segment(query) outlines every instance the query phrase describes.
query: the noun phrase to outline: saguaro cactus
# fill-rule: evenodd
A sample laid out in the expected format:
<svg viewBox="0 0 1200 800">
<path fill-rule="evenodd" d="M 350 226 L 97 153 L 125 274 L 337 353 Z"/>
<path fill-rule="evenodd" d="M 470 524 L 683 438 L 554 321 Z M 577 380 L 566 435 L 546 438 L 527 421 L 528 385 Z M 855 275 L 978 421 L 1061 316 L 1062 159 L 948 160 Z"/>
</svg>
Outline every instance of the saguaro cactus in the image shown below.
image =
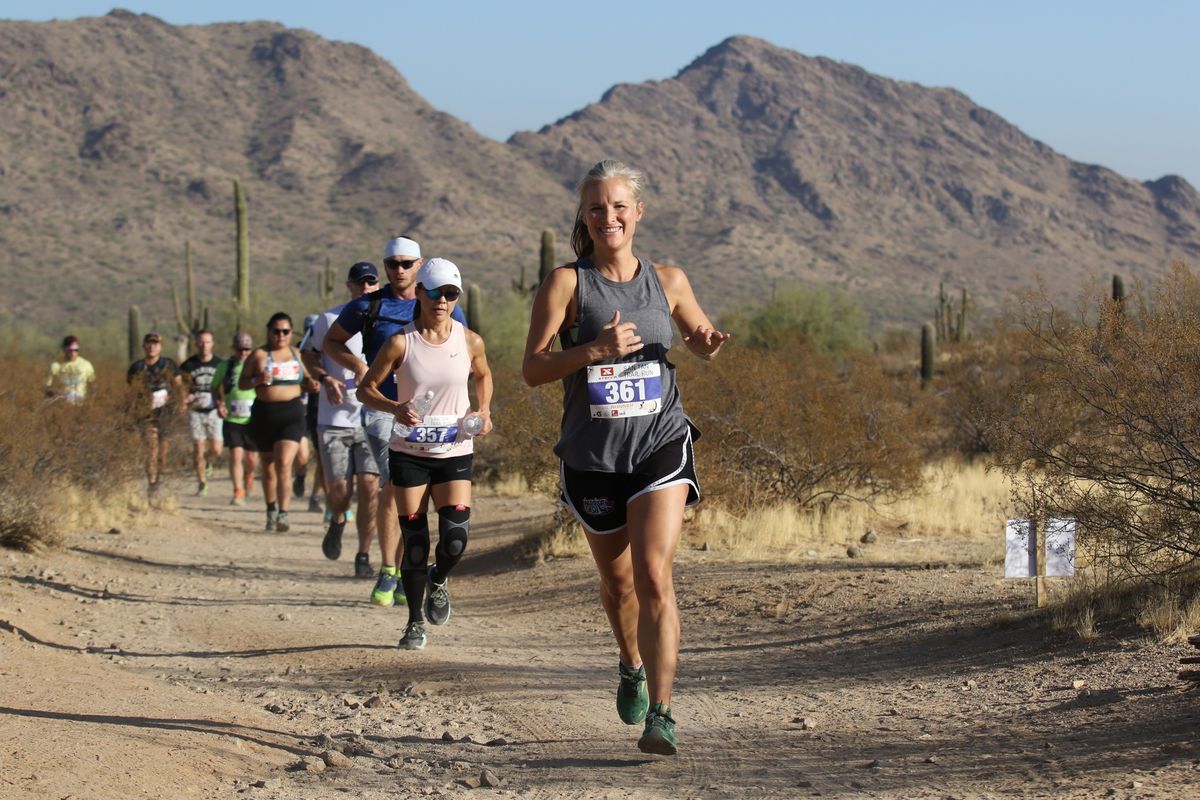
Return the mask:
<svg viewBox="0 0 1200 800">
<path fill-rule="evenodd" d="M 467 305 L 466 312 L 468 327 L 476 333 L 482 334 L 483 298 L 483 294 L 478 284 L 470 283 L 467 288 Z"/>
<path fill-rule="evenodd" d="M 932 382 L 934 374 L 935 344 L 935 333 L 934 326 L 927 322 L 921 328 L 921 374 L 922 384 L 927 386 Z"/>
<path fill-rule="evenodd" d="M 141 319 L 140 310 L 137 305 L 130 305 L 128 313 L 128 353 L 130 361 L 136 360 L 141 352 Z"/>
<path fill-rule="evenodd" d="M 235 178 L 233 182 L 234 189 L 236 224 L 236 280 L 235 289 L 237 329 L 244 330 L 250 313 L 250 272 L 248 246 L 248 232 L 246 200 L 239 181 Z"/>
<path fill-rule="evenodd" d="M 542 232 L 541 239 L 539 272 L 538 275 L 538 285 L 544 282 L 556 265 L 555 246 L 555 236 L 552 230 L 547 229 Z"/>
<path fill-rule="evenodd" d="M 197 332 L 203 328 L 208 328 L 207 318 L 202 321 L 196 312 L 196 301 L 192 255 L 189 241 L 185 241 L 186 316 L 182 307 L 174 284 L 171 285 L 173 305 L 178 331 L 185 341 L 190 343 Z M 208 310 L 205 309 L 205 318 Z"/>
</svg>

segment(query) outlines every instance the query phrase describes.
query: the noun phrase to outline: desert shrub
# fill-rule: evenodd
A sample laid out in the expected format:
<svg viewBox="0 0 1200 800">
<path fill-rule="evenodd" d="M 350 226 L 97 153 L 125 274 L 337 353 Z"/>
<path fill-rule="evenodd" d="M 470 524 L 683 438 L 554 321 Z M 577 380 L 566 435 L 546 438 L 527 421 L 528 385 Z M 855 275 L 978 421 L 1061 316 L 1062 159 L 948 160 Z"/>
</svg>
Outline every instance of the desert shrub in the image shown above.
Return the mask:
<svg viewBox="0 0 1200 800">
<path fill-rule="evenodd" d="M 1068 314 L 1041 293 L 1026 296 L 1019 312 L 1019 346 L 1028 352 L 1032 366 L 991 410 L 988 435 L 1000 465 L 1016 479 L 1019 505 L 1027 514 L 1065 513 L 1077 517 L 1081 544 L 1117 575 L 1162 581 L 1193 564 L 1200 555 L 1200 281 L 1180 264 L 1170 276 L 1121 305 L 1101 296 Z"/>
<path fill-rule="evenodd" d="M 496 390 L 492 406 L 494 430 L 491 434 L 479 440 L 476 450 L 476 468 L 482 480 L 521 478 L 532 491 L 554 492 L 557 485 L 558 461 L 552 450 L 559 438 L 561 415 L 561 384 L 557 381 L 534 389 L 525 385 L 520 373 L 520 362 L 503 361 L 498 365 L 492 365 Z"/>
<path fill-rule="evenodd" d="M 504 370 L 507 379 L 510 371 L 515 370 L 515 378 L 520 381 L 520 369 L 530 319 L 530 297 L 524 293 L 509 291 L 501 295 L 489 296 L 485 302 L 482 318 L 482 335 L 486 343 L 489 362 L 493 369 Z"/>
<path fill-rule="evenodd" d="M 54 542 L 87 511 L 125 496 L 131 481 L 138 479 L 143 463 L 143 448 L 135 428 L 128 423 L 128 401 L 123 366 L 113 362 L 94 362 L 98 376 L 87 402 L 76 406 L 43 398 L 43 388 L 48 362 L 18 357 L 5 358 L 7 380 L 0 392 L 0 414 L 6 422 L 0 429 L 0 546 L 28 549 Z"/>
<path fill-rule="evenodd" d="M 732 333 L 741 346 L 757 349 L 803 346 L 818 354 L 839 354 L 868 349 L 869 343 L 865 333 L 865 314 L 845 293 L 835 289 L 817 288 L 795 284 L 779 288 L 765 305 L 741 309 L 721 317 L 718 327 Z"/>
<path fill-rule="evenodd" d="M 1027 376 L 1036 366 L 1031 354 L 1023 346 L 1023 337 L 1004 320 L 995 320 L 971 340 L 946 346 L 936 368 L 934 382 L 925 390 L 931 395 L 932 411 L 935 415 L 938 445 L 945 455 L 959 455 L 969 459 L 991 453 L 994 449 L 992 421 L 1005 413 L 1008 400 L 1020 386 L 1027 385 Z"/>
<path fill-rule="evenodd" d="M 685 355 L 679 363 L 679 381 L 688 413 L 704 434 L 695 451 L 706 490 L 731 508 L 744 507 L 756 502 L 785 501 L 807 506 L 823 498 L 897 496 L 920 486 L 928 417 L 915 384 L 890 380 L 871 357 L 829 358 L 806 349 L 748 351 L 731 343 L 714 362 L 702 363 Z"/>
</svg>

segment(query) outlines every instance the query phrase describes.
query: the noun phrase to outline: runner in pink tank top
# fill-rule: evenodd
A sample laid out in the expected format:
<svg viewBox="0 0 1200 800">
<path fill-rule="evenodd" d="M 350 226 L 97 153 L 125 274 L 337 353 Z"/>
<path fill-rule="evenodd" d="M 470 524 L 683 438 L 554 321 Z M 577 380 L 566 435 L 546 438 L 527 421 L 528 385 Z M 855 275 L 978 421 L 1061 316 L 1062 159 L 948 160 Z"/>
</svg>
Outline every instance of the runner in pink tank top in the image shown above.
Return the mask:
<svg viewBox="0 0 1200 800">
<path fill-rule="evenodd" d="M 360 382 L 356 397 L 366 406 L 395 415 L 389 458 L 390 476 L 396 492 L 403 547 L 399 573 L 409 609 L 409 618 L 400 648 L 422 650 L 426 642 L 426 622 L 435 625 L 445 624 L 451 612 L 447 578 L 464 553 L 469 535 L 473 442 L 464 424 L 471 420 L 483 424 L 476 436 L 491 432 L 492 379 L 482 338 L 450 317 L 463 289 L 459 268 L 446 259 L 432 258 L 422 265 L 417 277 L 418 308 L 413 321 L 385 343 Z M 440 519 L 435 563 L 429 564 L 430 539 L 426 498 L 432 497 Z M 380 390 L 381 384 L 394 375 L 400 401 L 389 400 Z M 478 407 L 472 412 L 468 391 L 468 379 L 474 375 Z"/>
</svg>

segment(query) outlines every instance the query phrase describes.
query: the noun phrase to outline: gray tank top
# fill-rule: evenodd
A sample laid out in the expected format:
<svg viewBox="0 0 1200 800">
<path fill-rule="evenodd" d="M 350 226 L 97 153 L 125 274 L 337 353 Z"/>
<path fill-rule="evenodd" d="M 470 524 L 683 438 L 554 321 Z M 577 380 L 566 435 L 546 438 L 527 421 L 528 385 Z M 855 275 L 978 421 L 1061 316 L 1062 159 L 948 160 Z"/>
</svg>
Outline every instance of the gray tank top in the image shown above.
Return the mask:
<svg viewBox="0 0 1200 800">
<path fill-rule="evenodd" d="M 596 363 L 565 377 L 561 437 L 554 451 L 568 466 L 580 470 L 628 474 L 667 443 L 684 435 L 690 423 L 683 411 L 675 377 L 675 367 L 666 357 L 674 338 L 669 303 L 654 266 L 649 260 L 640 258 L 638 274 L 629 282 L 615 282 L 599 274 L 589 257 L 576 262 L 578 310 L 575 325 L 561 337 L 563 349 L 594 340 L 618 309 L 621 313 L 620 322 L 634 322 L 643 341 L 643 349 L 622 358 Z"/>
</svg>

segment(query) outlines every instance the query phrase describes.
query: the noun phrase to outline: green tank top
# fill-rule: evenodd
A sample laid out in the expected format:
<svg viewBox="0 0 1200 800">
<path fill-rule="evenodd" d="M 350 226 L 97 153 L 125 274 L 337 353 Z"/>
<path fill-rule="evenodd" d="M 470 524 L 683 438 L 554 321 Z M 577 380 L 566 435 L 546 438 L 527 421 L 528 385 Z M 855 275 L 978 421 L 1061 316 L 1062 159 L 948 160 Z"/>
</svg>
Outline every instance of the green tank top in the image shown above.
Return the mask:
<svg viewBox="0 0 1200 800">
<path fill-rule="evenodd" d="M 255 399 L 256 393 L 254 388 L 242 390 L 237 388 L 238 383 L 244 364 L 235 358 L 229 358 L 221 363 L 213 377 L 213 385 L 220 385 L 223 389 L 227 411 L 226 420 L 232 423 L 245 425 L 249 423 L 252 405 Z"/>
</svg>

